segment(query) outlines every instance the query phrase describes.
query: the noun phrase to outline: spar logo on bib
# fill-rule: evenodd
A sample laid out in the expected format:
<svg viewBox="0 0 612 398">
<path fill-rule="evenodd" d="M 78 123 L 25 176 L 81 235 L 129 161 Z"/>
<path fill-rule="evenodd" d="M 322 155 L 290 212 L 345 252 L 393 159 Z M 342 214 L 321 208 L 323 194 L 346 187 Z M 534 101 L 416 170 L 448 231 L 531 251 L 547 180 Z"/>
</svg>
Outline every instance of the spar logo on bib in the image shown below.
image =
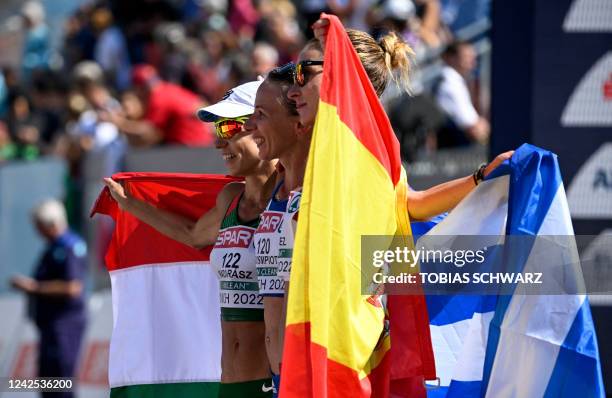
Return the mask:
<svg viewBox="0 0 612 398">
<path fill-rule="evenodd" d="M 239 248 L 249 248 L 253 235 L 253 230 L 248 228 L 240 227 L 230 227 L 219 232 L 215 246 L 215 247 L 222 248 L 236 247 Z"/>
<path fill-rule="evenodd" d="M 256 232 L 259 233 L 273 233 L 280 229 L 282 222 L 282 213 L 274 212 L 264 212 L 261 217 L 259 225 Z"/>
</svg>

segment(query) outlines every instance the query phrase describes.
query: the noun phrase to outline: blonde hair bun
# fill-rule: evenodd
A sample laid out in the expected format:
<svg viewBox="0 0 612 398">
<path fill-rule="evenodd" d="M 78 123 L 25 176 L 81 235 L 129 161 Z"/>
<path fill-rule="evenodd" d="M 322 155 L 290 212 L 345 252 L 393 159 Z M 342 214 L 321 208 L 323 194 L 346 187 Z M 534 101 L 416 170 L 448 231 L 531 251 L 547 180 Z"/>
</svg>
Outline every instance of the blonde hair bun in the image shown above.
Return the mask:
<svg viewBox="0 0 612 398">
<path fill-rule="evenodd" d="M 380 38 L 376 41 L 367 33 L 362 31 L 351 29 L 346 29 L 349 37 L 378 95 L 382 95 L 388 84 L 390 78 L 396 82 L 401 88 L 408 90 L 409 80 L 411 68 L 411 61 L 414 53 L 408 44 L 404 42 L 398 34 L 394 32 L 390 32 Z"/>
</svg>

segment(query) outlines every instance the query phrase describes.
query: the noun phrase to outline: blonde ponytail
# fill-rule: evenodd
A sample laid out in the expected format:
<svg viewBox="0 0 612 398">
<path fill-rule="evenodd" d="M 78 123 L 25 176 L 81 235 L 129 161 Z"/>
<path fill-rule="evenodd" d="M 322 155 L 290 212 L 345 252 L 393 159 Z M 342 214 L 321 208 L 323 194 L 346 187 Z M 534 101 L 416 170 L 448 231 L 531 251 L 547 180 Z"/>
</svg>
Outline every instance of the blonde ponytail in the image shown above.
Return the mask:
<svg viewBox="0 0 612 398">
<path fill-rule="evenodd" d="M 359 30 L 347 29 L 348 35 L 376 91 L 378 96 L 381 96 L 387 86 L 390 79 L 394 80 L 401 88 L 408 89 L 412 50 L 395 32 L 390 32 L 377 41 L 372 38 L 368 33 Z"/>
<path fill-rule="evenodd" d="M 397 34 L 396 32 L 389 32 L 378 40 L 379 45 L 383 49 L 385 61 L 385 65 L 391 74 L 392 78 L 400 88 L 408 90 L 411 68 L 411 63 L 414 56 L 414 52 L 409 45 L 402 40 Z"/>
<path fill-rule="evenodd" d="M 382 95 L 386 88 L 390 79 L 395 81 L 398 86 L 407 91 L 409 86 L 409 82 L 412 58 L 414 54 L 413 50 L 394 32 L 388 33 L 377 41 L 372 36 L 365 32 L 353 29 L 347 29 L 346 31 L 353 46 L 356 51 L 367 74 L 375 89 L 378 96 Z M 304 48 L 313 48 L 319 51 L 323 52 L 321 44 L 316 38 L 309 41 Z"/>
</svg>

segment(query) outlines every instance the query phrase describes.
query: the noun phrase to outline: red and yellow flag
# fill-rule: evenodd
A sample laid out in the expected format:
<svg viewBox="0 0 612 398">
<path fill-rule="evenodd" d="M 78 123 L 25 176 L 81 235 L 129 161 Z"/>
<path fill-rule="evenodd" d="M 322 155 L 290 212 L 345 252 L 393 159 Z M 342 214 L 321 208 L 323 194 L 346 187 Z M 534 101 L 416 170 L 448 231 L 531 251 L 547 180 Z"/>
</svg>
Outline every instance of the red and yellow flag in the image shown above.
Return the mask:
<svg viewBox="0 0 612 398">
<path fill-rule="evenodd" d="M 324 58 L 324 70 L 318 110 L 305 177 L 292 266 L 282 367 L 281 397 L 386 397 L 389 393 L 389 380 L 395 358 L 400 359 L 403 355 L 386 355 L 396 339 L 410 339 L 418 344 L 409 344 L 411 357 L 403 359 L 403 368 L 395 371 L 399 379 L 415 376 L 431 378 L 434 374 L 428 320 L 423 300 L 409 299 L 409 307 L 397 309 L 395 323 L 405 318 L 407 322 L 399 322 L 398 334 L 394 336 L 394 314 L 390 312 L 391 324 L 391 345 L 383 332 L 385 315 L 379 298 L 361 294 L 361 235 L 411 235 L 406 206 L 406 178 L 401 166 L 399 144 L 373 87 L 338 17 L 322 14 L 330 23 Z"/>
</svg>

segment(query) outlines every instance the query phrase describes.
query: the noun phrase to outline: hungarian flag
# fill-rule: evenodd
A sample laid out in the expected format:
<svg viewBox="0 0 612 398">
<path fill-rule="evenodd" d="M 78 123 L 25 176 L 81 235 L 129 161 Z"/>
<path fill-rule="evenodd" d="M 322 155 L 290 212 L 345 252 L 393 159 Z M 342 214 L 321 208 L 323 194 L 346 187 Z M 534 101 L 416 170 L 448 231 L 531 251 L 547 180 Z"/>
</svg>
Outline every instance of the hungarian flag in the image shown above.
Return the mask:
<svg viewBox="0 0 612 398">
<path fill-rule="evenodd" d="M 209 264 L 210 247 L 197 250 L 170 239 L 128 213 L 120 210 L 106 187 L 100 195 L 91 213 L 109 214 L 115 221 L 115 229 L 106 257 L 106 264 L 111 278 L 114 321 L 109 356 L 109 383 L 111 387 L 111 397 L 167 397 L 216 396 L 220 379 L 221 340 L 218 280 L 214 270 Z M 232 179 L 224 176 L 156 173 L 121 173 L 113 176 L 131 195 L 156 207 L 195 220 L 215 205 L 217 193 Z"/>
<path fill-rule="evenodd" d="M 400 159 L 398 142 L 372 85 L 338 17 L 322 14 L 330 23 L 324 58 L 324 71 L 317 116 L 305 175 L 290 283 L 282 370 L 281 397 L 352 397 L 421 396 L 425 394 L 421 380 L 435 377 L 427 314 L 423 296 L 389 296 L 390 337 L 385 331 L 385 312 L 379 296 L 362 293 L 361 237 L 365 235 L 402 235 L 409 241 L 411 234 L 406 205 L 407 185 Z M 398 385 L 400 390 L 389 392 L 389 381 L 392 377 L 391 389 Z"/>
</svg>

